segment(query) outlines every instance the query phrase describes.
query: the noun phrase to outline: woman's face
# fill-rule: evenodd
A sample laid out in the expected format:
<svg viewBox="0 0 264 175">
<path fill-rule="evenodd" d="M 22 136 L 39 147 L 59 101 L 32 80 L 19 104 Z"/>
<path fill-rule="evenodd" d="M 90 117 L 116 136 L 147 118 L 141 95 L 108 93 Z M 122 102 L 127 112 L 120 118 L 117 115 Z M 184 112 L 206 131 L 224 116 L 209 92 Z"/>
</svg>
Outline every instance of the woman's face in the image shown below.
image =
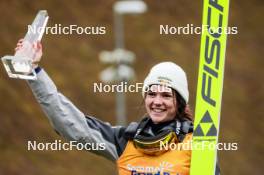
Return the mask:
<svg viewBox="0 0 264 175">
<path fill-rule="evenodd" d="M 153 85 L 148 89 L 150 90 L 146 93 L 145 102 L 145 107 L 149 116 L 155 124 L 164 122 L 169 121 L 175 118 L 177 110 L 177 103 L 175 95 L 173 93 L 172 89 L 161 85 Z"/>
</svg>

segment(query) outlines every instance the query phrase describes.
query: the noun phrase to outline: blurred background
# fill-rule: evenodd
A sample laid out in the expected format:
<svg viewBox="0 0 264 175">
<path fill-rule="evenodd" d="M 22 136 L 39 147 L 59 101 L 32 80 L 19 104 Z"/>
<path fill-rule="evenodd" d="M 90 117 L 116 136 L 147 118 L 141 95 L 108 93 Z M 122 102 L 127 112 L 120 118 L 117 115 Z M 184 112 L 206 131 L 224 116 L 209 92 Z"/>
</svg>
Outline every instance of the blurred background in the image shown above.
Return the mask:
<svg viewBox="0 0 264 175">
<path fill-rule="evenodd" d="M 50 17 L 48 26 L 59 24 L 66 26 L 73 24 L 80 26 L 106 26 L 106 34 L 102 35 L 62 35 L 54 35 L 48 34 L 43 36 L 43 54 L 41 65 L 55 82 L 59 90 L 66 96 L 83 112 L 95 116 L 101 120 L 109 122 L 114 125 L 116 121 L 115 104 L 115 93 L 93 93 L 93 83 L 100 82 L 99 73 L 107 67 L 99 61 L 99 53 L 103 50 L 113 50 L 115 46 L 113 24 L 113 9 L 114 0 L 80 0 L 76 1 L 50 0 L 41 1 L 21 0 L 0 0 L 0 56 L 12 55 L 18 39 L 23 38 L 27 30 L 27 25 L 31 23 L 39 9 L 46 9 Z M 263 20 L 264 3 L 260 0 L 244 1 L 234 1 L 230 0 L 229 26 L 238 26 L 238 35 L 228 35 L 227 44 L 224 86 L 221 116 L 220 137 L 220 142 L 238 142 L 238 151 L 219 151 L 219 160 L 222 174 L 243 175 L 251 174 L 258 175 L 263 174 L 261 166 L 263 157 L 264 144 L 263 139 L 263 113 L 264 99 L 263 66 L 264 62 L 261 56 L 264 41 Z M 116 165 L 103 158 L 84 151 L 27 151 L 27 141 L 52 142 L 56 139 L 62 139 L 53 130 L 25 81 L 8 78 L 1 62 L 0 72 L 0 175 L 51 175 L 116 174 Z M 142 82 L 152 66 L 161 61 L 173 61 L 182 66 L 188 76 L 190 95 L 190 105 L 194 111 L 198 70 L 200 42 L 200 35 L 159 35 L 159 25 L 184 26 L 190 23 L 200 27 L 202 20 L 202 7 L 203 1 L 177 0 L 145 0 L 148 9 L 145 13 L 138 15 L 124 15 L 125 47 L 136 54 L 136 59 L 133 65 L 136 75 L 136 82 Z M 144 113 L 142 106 L 142 98 L 140 93 L 126 93 L 127 122 L 138 121 Z"/>
</svg>

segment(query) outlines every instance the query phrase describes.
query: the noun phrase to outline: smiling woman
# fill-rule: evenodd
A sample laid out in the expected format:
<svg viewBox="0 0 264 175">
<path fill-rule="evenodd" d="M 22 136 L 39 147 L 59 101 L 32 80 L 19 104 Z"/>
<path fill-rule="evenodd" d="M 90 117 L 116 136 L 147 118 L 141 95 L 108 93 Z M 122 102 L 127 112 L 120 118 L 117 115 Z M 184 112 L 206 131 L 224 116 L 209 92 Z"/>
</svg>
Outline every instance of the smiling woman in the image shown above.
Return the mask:
<svg viewBox="0 0 264 175">
<path fill-rule="evenodd" d="M 189 174 L 191 158 L 191 150 L 181 150 L 162 149 L 160 145 L 188 143 L 191 141 L 193 129 L 192 120 L 188 106 L 189 93 L 187 80 L 185 72 L 177 65 L 171 62 L 163 62 L 156 65 L 151 69 L 144 82 L 142 94 L 143 94 L 147 114 L 141 121 L 130 123 L 127 127 L 123 126 L 112 126 L 108 123 L 99 120 L 94 117 L 86 115 L 82 112 L 62 94 L 58 91 L 55 85 L 43 68 L 40 68 L 38 64 L 42 55 L 42 49 L 41 42 L 33 45 L 33 49 L 36 53 L 33 59 L 35 70 L 37 74 L 37 80 L 28 80 L 29 85 L 42 108 L 56 131 L 67 140 L 85 144 L 86 143 L 92 144 L 105 143 L 105 149 L 88 150 L 117 163 L 118 170 L 120 175 L 143 174 L 176 174 L 187 175 Z M 17 50 L 21 49 L 23 42 L 19 40 Z"/>
<path fill-rule="evenodd" d="M 181 121 L 188 120 L 192 120 L 191 114 L 188 105 L 187 105 L 189 97 L 188 85 L 186 75 L 184 71 L 177 65 L 171 62 L 165 62 L 157 64 L 153 67 L 144 82 L 144 88 L 143 95 L 145 98 L 145 107 L 149 116 L 154 123 L 159 123 L 172 120 L 176 118 Z"/>
<path fill-rule="evenodd" d="M 159 85 L 152 85 L 149 92 L 146 93 L 145 102 L 145 107 L 152 121 L 156 124 L 163 122 L 169 121 L 174 119 L 176 115 L 176 111 L 177 105 L 176 99 L 172 89 L 168 88 L 163 88 L 163 86 Z M 160 90 L 162 89 L 166 90 L 164 91 Z"/>
</svg>

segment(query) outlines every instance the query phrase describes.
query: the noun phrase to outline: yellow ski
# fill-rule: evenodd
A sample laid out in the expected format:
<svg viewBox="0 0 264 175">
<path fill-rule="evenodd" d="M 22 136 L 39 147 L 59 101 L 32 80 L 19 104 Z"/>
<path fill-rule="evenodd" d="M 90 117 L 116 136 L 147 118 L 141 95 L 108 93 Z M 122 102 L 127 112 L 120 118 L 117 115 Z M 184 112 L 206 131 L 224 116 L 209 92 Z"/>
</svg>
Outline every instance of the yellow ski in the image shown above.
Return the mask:
<svg viewBox="0 0 264 175">
<path fill-rule="evenodd" d="M 204 0 L 203 9 L 203 32 L 201 37 L 200 58 L 197 90 L 195 114 L 194 129 L 192 146 L 191 175 L 213 175 L 215 171 L 216 159 L 217 151 L 216 147 L 218 142 L 218 136 L 220 120 L 221 103 L 222 95 L 224 72 L 224 67 L 227 33 L 229 2 L 229 0 Z"/>
</svg>

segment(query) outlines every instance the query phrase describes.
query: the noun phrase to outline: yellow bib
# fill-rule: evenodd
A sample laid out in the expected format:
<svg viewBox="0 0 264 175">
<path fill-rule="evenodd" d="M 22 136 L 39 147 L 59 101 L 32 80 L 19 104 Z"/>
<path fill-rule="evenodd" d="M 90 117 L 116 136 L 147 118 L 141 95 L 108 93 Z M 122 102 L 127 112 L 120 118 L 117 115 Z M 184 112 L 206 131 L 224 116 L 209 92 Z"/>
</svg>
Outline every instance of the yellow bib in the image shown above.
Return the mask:
<svg viewBox="0 0 264 175">
<path fill-rule="evenodd" d="M 175 149 L 180 147 L 179 143 L 173 143 L 176 145 L 171 145 L 171 149 L 164 153 L 158 156 L 153 156 L 147 155 L 141 152 L 134 147 L 133 141 L 129 141 L 123 153 L 117 161 L 118 170 L 120 175 L 189 175 L 191 156 L 191 150 Z M 185 138 L 181 144 L 185 144 L 190 145 L 192 138 L 192 133 L 187 134 Z"/>
</svg>

